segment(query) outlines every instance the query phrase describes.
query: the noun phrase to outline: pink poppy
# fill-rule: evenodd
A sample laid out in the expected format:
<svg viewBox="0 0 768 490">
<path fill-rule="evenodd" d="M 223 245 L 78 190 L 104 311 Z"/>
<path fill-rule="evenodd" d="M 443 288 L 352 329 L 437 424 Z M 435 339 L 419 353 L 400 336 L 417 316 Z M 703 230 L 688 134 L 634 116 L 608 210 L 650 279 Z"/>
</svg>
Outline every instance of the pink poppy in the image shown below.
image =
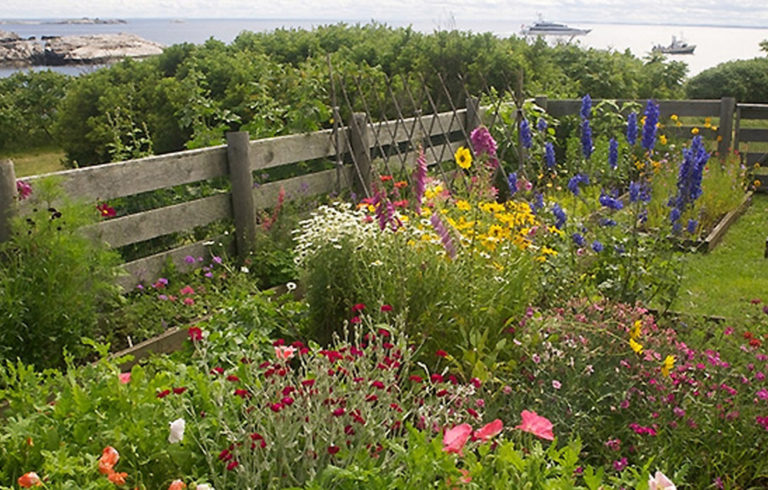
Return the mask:
<svg viewBox="0 0 768 490">
<path fill-rule="evenodd" d="M 462 455 L 462 449 L 472 433 L 472 427 L 468 424 L 464 423 L 454 427 L 446 431 L 443 438 L 443 451 L 450 453 L 454 453 Z"/>
<path fill-rule="evenodd" d="M 676 487 L 674 483 L 660 471 L 656 471 L 656 472 L 653 478 L 649 478 L 648 486 L 649 490 L 676 490 Z"/>
<path fill-rule="evenodd" d="M 119 379 L 120 383 L 125 384 L 129 383 L 131 379 L 131 375 L 130 371 L 125 373 L 120 373 L 119 375 Z"/>
<path fill-rule="evenodd" d="M 282 345 L 278 346 L 275 346 L 275 354 L 278 359 L 286 361 L 291 359 L 295 354 L 296 348 L 292 346 L 287 346 Z"/>
<path fill-rule="evenodd" d="M 474 438 L 481 440 L 486 441 L 494 437 L 500 433 L 503 429 L 503 424 L 500 419 L 496 419 L 474 432 Z"/>
<path fill-rule="evenodd" d="M 552 423 L 544 417 L 540 416 L 533 411 L 523 410 L 521 413 L 522 423 L 514 428 L 516 428 L 531 433 L 543 439 L 553 441 L 554 437 L 552 430 Z"/>
</svg>

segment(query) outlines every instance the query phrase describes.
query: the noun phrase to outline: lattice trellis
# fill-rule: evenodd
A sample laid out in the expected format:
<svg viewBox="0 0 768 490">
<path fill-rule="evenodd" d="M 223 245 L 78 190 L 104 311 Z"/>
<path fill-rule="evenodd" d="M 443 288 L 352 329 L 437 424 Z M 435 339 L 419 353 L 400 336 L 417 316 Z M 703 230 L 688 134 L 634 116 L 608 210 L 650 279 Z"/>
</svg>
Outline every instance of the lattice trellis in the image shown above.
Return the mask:
<svg viewBox="0 0 768 490">
<path fill-rule="evenodd" d="M 507 141 L 515 141 L 521 116 L 522 100 L 522 82 L 518 77 L 517 91 L 511 91 L 506 80 L 499 87 L 499 81 L 492 85 L 481 75 L 447 77 L 437 72 L 428 76 L 390 77 L 384 74 L 367 75 L 335 73 L 329 62 L 332 84 L 332 103 L 334 110 L 334 142 L 337 151 L 336 164 L 340 170 L 350 163 L 352 168 L 349 172 L 340 171 L 341 183 L 361 197 L 369 197 L 371 193 L 371 178 L 375 183 L 376 175 L 388 175 L 412 184 L 412 173 L 419 150 L 423 148 L 430 169 L 451 188 L 456 178 L 466 179 L 464 172 L 457 172 L 452 158 L 460 145 L 472 149 L 470 134 L 473 129 L 483 123 L 503 132 Z M 519 162 L 522 149 L 519 144 L 500 145 L 498 156 L 500 161 L 511 160 Z M 499 125 L 502 110 L 514 111 L 513 124 Z M 506 173 L 502 165 L 499 169 L 497 178 L 506 182 Z"/>
</svg>

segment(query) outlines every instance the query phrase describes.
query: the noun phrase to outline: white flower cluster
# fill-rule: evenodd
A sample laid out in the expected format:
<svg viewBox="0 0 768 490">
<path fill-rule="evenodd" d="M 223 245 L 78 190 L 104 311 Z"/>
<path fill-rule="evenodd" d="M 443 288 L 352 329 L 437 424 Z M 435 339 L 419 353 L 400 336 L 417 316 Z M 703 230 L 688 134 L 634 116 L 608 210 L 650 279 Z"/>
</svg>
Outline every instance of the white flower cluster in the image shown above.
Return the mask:
<svg viewBox="0 0 768 490">
<path fill-rule="evenodd" d="M 310 218 L 299 222 L 299 228 L 293 231 L 296 243 L 294 259 L 297 265 L 301 265 L 304 261 L 324 245 L 337 244 L 343 239 L 350 239 L 357 247 L 363 247 L 374 243 L 379 231 L 376 223 L 366 219 L 366 213 L 355 208 L 351 203 L 338 202 L 331 205 L 322 205 L 313 213 Z M 339 243 L 338 248 L 342 248 Z"/>
</svg>

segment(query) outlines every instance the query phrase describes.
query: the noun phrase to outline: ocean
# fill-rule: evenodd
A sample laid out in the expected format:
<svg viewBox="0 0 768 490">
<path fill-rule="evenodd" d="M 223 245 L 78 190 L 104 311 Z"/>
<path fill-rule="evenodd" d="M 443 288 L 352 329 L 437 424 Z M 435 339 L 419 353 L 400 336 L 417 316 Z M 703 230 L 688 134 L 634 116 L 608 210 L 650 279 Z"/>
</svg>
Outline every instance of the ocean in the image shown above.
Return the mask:
<svg viewBox="0 0 768 490">
<path fill-rule="evenodd" d="M 759 49 L 759 42 L 768 39 L 768 28 L 740 27 L 623 24 L 567 22 L 570 26 L 592 29 L 587 35 L 577 37 L 572 41 L 584 47 L 622 51 L 628 50 L 638 57 L 647 56 L 654 44 L 668 45 L 674 35 L 697 47 L 693 55 L 670 55 L 670 59 L 682 61 L 688 64 L 690 77 L 722 62 L 738 59 L 746 59 L 767 55 Z M 15 32 L 24 38 L 40 36 L 128 32 L 165 45 L 187 42 L 199 44 L 211 38 L 229 43 L 242 31 L 264 32 L 282 28 L 310 29 L 317 26 L 344 22 L 351 24 L 368 22 L 367 20 L 277 19 L 126 19 L 127 24 L 54 24 L 39 20 L 11 21 L 0 21 L 0 30 Z M 473 21 L 451 19 L 447 22 L 427 21 L 385 21 L 387 25 L 396 27 L 412 25 L 415 30 L 428 33 L 440 29 L 457 29 L 475 32 L 491 32 L 500 37 L 518 35 L 523 24 L 530 23 L 534 19 Z M 92 66 L 52 67 L 55 71 L 76 75 L 99 68 Z M 19 69 L 13 68 L 0 68 L 0 77 L 5 77 Z"/>
</svg>

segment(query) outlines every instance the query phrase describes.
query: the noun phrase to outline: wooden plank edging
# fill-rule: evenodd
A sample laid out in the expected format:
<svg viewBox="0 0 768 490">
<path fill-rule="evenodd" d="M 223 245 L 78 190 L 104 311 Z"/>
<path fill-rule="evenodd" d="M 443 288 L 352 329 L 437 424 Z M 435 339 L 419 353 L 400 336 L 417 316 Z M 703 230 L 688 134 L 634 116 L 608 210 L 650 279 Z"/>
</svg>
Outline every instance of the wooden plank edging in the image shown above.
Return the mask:
<svg viewBox="0 0 768 490">
<path fill-rule="evenodd" d="M 739 206 L 728 213 L 723 218 L 710 233 L 705 240 L 706 246 L 706 252 L 712 251 L 720 242 L 728 229 L 748 208 L 752 201 L 753 192 L 749 190 Z"/>
</svg>

